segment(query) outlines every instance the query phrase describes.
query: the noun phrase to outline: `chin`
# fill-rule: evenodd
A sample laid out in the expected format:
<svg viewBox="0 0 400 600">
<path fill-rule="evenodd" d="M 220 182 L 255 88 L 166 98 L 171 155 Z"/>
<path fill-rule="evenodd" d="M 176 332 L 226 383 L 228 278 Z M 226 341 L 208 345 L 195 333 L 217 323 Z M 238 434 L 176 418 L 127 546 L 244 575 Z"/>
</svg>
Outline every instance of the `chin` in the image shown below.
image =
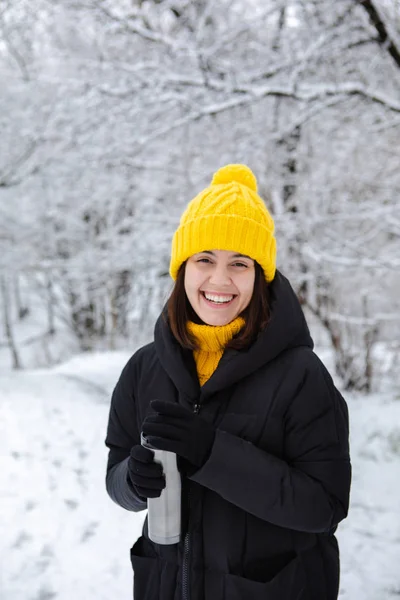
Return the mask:
<svg viewBox="0 0 400 600">
<path fill-rule="evenodd" d="M 199 314 L 200 318 L 208 325 L 215 326 L 221 326 L 226 325 L 235 319 L 235 315 L 230 316 L 216 315 L 209 315 Z"/>
</svg>

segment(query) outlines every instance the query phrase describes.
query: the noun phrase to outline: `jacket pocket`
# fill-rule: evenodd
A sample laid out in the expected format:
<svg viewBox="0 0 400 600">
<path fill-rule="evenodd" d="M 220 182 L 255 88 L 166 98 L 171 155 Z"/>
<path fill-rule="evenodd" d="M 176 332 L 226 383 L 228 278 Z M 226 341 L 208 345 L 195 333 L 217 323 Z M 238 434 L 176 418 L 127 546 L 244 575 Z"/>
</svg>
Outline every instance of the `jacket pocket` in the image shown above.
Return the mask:
<svg viewBox="0 0 400 600">
<path fill-rule="evenodd" d="M 306 579 L 304 570 L 299 556 L 295 556 L 282 570 L 277 573 L 273 579 L 265 583 L 248 579 L 234 575 L 225 575 L 224 588 L 224 600 L 265 600 L 305 600 Z"/>
<path fill-rule="evenodd" d="M 177 583 L 177 566 L 164 560 L 159 557 L 152 555 L 150 546 L 148 540 L 142 536 L 137 541 L 132 548 L 130 552 L 132 565 L 134 576 L 133 582 L 134 600 L 173 600 Z"/>
</svg>

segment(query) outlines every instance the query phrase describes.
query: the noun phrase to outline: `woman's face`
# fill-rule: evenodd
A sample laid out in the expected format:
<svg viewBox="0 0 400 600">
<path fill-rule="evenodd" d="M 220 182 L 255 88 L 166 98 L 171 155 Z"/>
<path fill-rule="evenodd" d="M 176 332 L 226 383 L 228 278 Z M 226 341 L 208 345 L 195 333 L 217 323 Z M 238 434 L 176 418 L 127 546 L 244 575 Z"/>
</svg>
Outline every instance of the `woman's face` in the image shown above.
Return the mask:
<svg viewBox="0 0 400 600">
<path fill-rule="evenodd" d="M 255 263 L 251 258 L 237 253 L 223 250 L 215 250 L 211 251 L 203 251 L 190 257 L 186 263 L 184 284 L 186 293 L 192 308 L 204 323 L 215 326 L 226 325 L 236 318 L 249 304 L 253 293 L 255 274 Z"/>
</svg>

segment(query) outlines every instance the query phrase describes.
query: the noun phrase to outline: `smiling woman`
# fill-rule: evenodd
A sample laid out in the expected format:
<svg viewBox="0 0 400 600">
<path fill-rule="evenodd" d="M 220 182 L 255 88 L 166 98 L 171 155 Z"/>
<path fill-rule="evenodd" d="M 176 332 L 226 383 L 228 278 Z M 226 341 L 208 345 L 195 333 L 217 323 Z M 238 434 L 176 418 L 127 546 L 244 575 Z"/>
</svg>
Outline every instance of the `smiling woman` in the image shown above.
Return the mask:
<svg viewBox="0 0 400 600">
<path fill-rule="evenodd" d="M 253 292 L 255 275 L 254 262 L 251 258 L 242 258 L 243 262 L 238 262 L 235 254 L 225 250 L 216 250 L 207 253 L 210 257 L 204 257 L 205 252 L 196 254 L 188 259 L 185 271 L 185 290 L 191 306 L 203 322 L 209 325 L 226 325 L 239 315 L 249 305 Z"/>
<path fill-rule="evenodd" d="M 205 264 L 207 268 L 214 268 L 210 257 L 232 255 L 229 251 L 205 251 L 186 260 L 179 269 L 175 285 L 167 304 L 168 325 L 182 348 L 194 351 L 199 347 L 196 338 L 188 324 L 193 323 L 200 325 L 222 326 L 231 322 L 240 314 L 243 319 L 240 329 L 232 338 L 225 343 L 225 350 L 230 348 L 238 350 L 246 348 L 255 340 L 260 331 L 266 327 L 269 319 L 269 290 L 263 270 L 260 265 L 248 257 L 241 256 L 248 259 L 246 268 L 254 281 L 248 304 L 243 310 L 232 302 L 234 312 L 230 311 L 228 316 L 224 312 L 219 315 L 209 309 L 207 314 L 200 309 L 200 299 L 191 275 L 186 276 L 186 271 L 190 269 L 191 259 L 196 264 Z M 195 257 L 207 256 L 206 263 L 198 263 Z M 244 266 L 231 267 L 235 271 L 244 271 Z M 227 262 L 227 266 L 238 264 L 235 260 Z M 236 296 L 240 297 L 241 286 L 237 291 Z M 198 309 L 193 308 L 197 301 Z M 204 291 L 200 291 L 201 295 L 205 295 Z M 212 299 L 216 298 L 212 295 L 208 295 Z M 204 282 L 205 268 L 202 281 Z M 215 311 L 220 308 L 217 304 Z M 188 288 L 194 288 L 193 292 Z M 210 284 L 209 289 L 213 289 Z"/>
<path fill-rule="evenodd" d="M 321 361 L 313 351 L 313 344 L 300 304 L 287 279 L 276 268 L 276 248 L 273 219 L 257 191 L 257 182 L 251 170 L 243 165 L 226 165 L 215 174 L 211 184 L 188 204 L 173 238 L 170 265 L 174 288 L 156 323 L 154 342 L 138 350 L 123 370 L 112 397 L 106 443 L 110 450 L 107 468 L 107 490 L 114 501 L 129 510 L 145 510 L 148 498 L 159 498 L 168 482 L 150 449 L 140 446 L 141 433 L 153 448 L 176 454 L 182 482 L 181 536 L 178 544 L 161 546 L 150 539 L 147 518 L 141 536 L 131 549 L 135 600 L 249 600 L 337 600 L 339 577 L 339 555 L 335 532 L 338 523 L 347 516 L 351 475 L 349 454 L 347 405 Z"/>
</svg>

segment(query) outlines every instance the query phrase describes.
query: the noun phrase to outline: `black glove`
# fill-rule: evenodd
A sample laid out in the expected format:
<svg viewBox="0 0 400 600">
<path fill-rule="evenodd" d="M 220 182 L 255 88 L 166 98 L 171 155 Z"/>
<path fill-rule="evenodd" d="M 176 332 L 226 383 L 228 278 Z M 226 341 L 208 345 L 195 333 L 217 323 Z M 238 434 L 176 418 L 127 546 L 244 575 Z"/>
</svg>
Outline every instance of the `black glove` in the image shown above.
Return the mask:
<svg viewBox="0 0 400 600">
<path fill-rule="evenodd" d="M 142 430 L 149 443 L 156 448 L 173 452 L 199 469 L 204 464 L 210 455 L 215 438 L 215 429 L 213 425 L 189 410 L 177 404 L 160 400 L 152 400 L 151 407 L 157 414 L 147 416 L 143 423 Z"/>
<path fill-rule="evenodd" d="M 154 452 L 150 449 L 144 447 L 140 445 L 135 445 L 131 450 L 128 462 L 128 476 L 134 490 L 140 496 L 144 499 L 149 498 L 155 498 L 160 496 L 163 488 L 165 487 L 166 483 L 161 464 L 154 462 Z"/>
</svg>

